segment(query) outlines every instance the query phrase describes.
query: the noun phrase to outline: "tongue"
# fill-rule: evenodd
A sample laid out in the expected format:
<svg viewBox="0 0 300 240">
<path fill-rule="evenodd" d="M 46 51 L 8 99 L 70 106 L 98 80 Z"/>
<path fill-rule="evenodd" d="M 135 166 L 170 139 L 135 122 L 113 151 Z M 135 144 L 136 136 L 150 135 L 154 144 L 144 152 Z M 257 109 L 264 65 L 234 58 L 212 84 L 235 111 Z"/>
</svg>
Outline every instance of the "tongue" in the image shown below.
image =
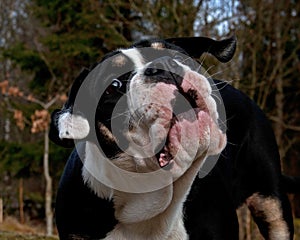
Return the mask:
<svg viewBox="0 0 300 240">
<path fill-rule="evenodd" d="M 167 166 L 170 161 L 166 158 L 166 154 L 164 153 L 160 153 L 159 162 L 160 167 L 162 168 L 166 166 Z"/>
<path fill-rule="evenodd" d="M 165 145 L 163 152 L 160 153 L 159 157 L 158 162 L 161 168 L 163 168 L 167 166 L 172 159 L 172 156 L 170 155 L 168 150 L 166 146 Z"/>
</svg>

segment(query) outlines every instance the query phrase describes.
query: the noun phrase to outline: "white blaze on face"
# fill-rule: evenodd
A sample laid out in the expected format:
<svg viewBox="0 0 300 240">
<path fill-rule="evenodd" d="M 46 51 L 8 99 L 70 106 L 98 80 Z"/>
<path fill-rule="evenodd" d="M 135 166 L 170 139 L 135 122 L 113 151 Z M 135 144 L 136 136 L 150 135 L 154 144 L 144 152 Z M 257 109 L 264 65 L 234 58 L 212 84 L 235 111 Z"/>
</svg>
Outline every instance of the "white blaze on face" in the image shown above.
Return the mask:
<svg viewBox="0 0 300 240">
<path fill-rule="evenodd" d="M 177 79 L 170 79 L 170 84 L 162 80 L 160 83 L 159 78 L 152 82 L 151 76 L 145 76 L 145 70 L 151 62 L 145 63 L 140 50 L 134 48 L 120 51 L 134 63 L 135 68 L 132 79 L 128 83 L 128 91 L 126 95 L 131 118 L 130 123 L 131 128 L 127 134 L 127 137 L 131 145 L 132 152 L 140 151 L 150 157 L 154 156 L 159 147 L 164 148 L 159 153 L 158 159 L 161 167 L 162 167 L 173 159 L 173 175 L 178 177 L 190 166 L 194 159 L 201 155 L 206 150 L 208 155 L 215 155 L 220 153 L 226 145 L 226 135 L 219 129 L 218 122 L 218 115 L 216 103 L 212 96 L 212 89 L 208 80 L 202 75 L 193 71 L 187 66 L 175 60 L 179 67 L 183 70 L 182 81 L 174 84 L 171 83 Z M 181 93 L 189 96 L 194 99 L 196 106 L 192 107 L 190 102 L 183 96 L 179 96 Z M 184 110 L 186 105 L 186 112 L 177 112 L 175 104 L 180 104 L 179 109 Z M 182 84 L 178 90 L 177 83 Z"/>
<path fill-rule="evenodd" d="M 139 49 L 133 48 L 129 48 L 131 49 L 122 49 L 121 52 L 129 58 L 131 59 L 131 60 L 134 64 L 136 69 L 142 68 L 144 66 L 144 62 L 143 58 L 141 54 L 138 50 Z"/>
<path fill-rule="evenodd" d="M 82 139 L 86 137 L 89 134 L 90 128 L 88 121 L 83 117 L 79 115 L 72 114 L 69 112 L 65 112 L 59 116 L 58 121 L 59 138 L 62 139 Z"/>
<path fill-rule="evenodd" d="M 132 144 L 136 144 L 142 147 L 140 151 L 144 153 L 148 152 L 147 156 L 153 156 L 157 147 L 164 141 L 168 133 L 173 112 L 172 109 L 172 102 L 176 97 L 174 93 L 177 88 L 173 85 L 161 83 L 146 85 L 142 76 L 138 74 L 130 81 L 130 91 L 127 93 L 129 109 L 132 120 L 133 128 L 127 135 L 128 139 Z M 139 148 L 134 145 L 135 150 Z"/>
</svg>

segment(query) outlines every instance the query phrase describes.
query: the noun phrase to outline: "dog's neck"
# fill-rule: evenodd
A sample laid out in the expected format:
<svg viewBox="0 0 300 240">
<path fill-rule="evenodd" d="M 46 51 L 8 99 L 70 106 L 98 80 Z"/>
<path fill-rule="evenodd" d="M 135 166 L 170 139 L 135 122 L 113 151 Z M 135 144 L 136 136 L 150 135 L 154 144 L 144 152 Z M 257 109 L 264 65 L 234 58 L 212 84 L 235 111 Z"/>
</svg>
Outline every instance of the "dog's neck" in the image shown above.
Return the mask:
<svg viewBox="0 0 300 240">
<path fill-rule="evenodd" d="M 137 171 L 135 167 L 135 161 L 128 155 L 122 154 L 117 158 L 110 160 L 112 163 L 100 160 L 101 156 L 97 147 L 94 143 L 87 142 L 85 146 L 85 157 L 83 171 L 83 177 L 85 182 L 99 197 L 104 198 L 113 199 L 115 211 L 115 215 L 119 223 L 109 235 L 104 239 L 126 239 L 126 234 L 133 239 L 142 239 L 141 236 L 151 236 L 151 239 L 178 239 L 173 237 L 180 235 L 180 239 L 187 239 L 182 220 L 182 210 L 184 202 L 190 189 L 191 185 L 199 170 L 201 163 L 206 157 L 207 152 L 204 152 L 179 179 L 163 188 L 154 191 L 141 193 L 139 194 L 119 191 L 107 186 L 100 181 L 95 176 L 104 175 L 111 179 L 111 173 L 115 178 L 117 175 L 107 164 L 113 164 L 133 172 Z M 97 160 L 97 164 L 93 163 Z M 94 166 L 98 166 L 96 170 Z"/>
<path fill-rule="evenodd" d="M 190 190 L 192 183 L 198 172 L 202 161 L 206 158 L 207 151 L 198 158 L 195 160 L 190 168 L 178 179 L 170 185 L 160 190 L 139 195 L 121 192 L 115 192 L 114 194 L 115 214 L 117 219 L 121 220 L 112 232 L 109 233 L 105 240 L 120 239 L 143 239 L 146 237 L 147 239 L 168 240 L 184 240 L 189 238 L 185 230 L 183 222 L 183 205 Z"/>
</svg>

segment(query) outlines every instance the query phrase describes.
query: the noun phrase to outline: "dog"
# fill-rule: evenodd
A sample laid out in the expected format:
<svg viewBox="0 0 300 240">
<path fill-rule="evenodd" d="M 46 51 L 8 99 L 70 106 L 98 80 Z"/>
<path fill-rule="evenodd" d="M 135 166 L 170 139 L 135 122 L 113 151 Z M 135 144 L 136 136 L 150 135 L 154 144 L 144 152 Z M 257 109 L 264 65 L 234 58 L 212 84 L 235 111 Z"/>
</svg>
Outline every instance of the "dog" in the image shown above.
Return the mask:
<svg viewBox="0 0 300 240">
<path fill-rule="evenodd" d="M 219 41 L 203 37 L 179 38 L 143 40 L 125 49 L 120 49 L 108 54 L 98 63 L 88 69 L 84 69 L 75 80 L 71 88 L 67 101 L 61 110 L 56 110 L 52 113 L 49 137 L 55 143 L 64 147 L 75 147 L 67 163 L 59 185 L 56 202 L 56 220 L 60 239 L 229 239 L 238 239 L 238 224 L 236 209 L 246 203 L 264 239 L 293 239 L 293 220 L 290 206 L 286 193 L 288 186 L 298 187 L 295 178 L 284 176 L 281 172 L 280 159 L 273 131 L 267 119 L 259 107 L 244 94 L 224 81 L 210 79 L 199 72 L 199 64 L 192 59 L 199 59 L 204 52 L 209 53 L 222 62 L 228 62 L 234 56 L 237 38 L 233 37 Z"/>
</svg>

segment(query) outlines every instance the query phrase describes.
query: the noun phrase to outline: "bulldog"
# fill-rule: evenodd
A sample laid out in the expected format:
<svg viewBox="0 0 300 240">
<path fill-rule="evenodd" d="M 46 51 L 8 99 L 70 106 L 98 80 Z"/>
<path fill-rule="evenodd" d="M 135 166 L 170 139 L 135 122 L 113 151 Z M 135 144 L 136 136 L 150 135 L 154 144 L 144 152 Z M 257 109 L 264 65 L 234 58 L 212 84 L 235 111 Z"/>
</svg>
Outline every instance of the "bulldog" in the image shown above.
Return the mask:
<svg viewBox="0 0 300 240">
<path fill-rule="evenodd" d="M 263 113 L 248 97 L 224 81 L 210 79 L 194 59 L 199 59 L 204 52 L 209 53 L 222 62 L 228 62 L 233 56 L 236 46 L 236 37 L 218 41 L 203 37 L 181 38 L 144 40 L 124 49 L 120 49 L 108 54 L 98 63 L 88 69 L 84 69 L 75 80 L 70 90 L 68 99 L 62 109 L 53 111 L 49 138 L 57 144 L 64 147 L 75 147 L 67 163 L 59 185 L 56 203 L 56 220 L 60 239 L 158 239 L 223 239 L 238 239 L 238 224 L 236 209 L 245 202 L 265 239 L 293 239 L 293 221 L 289 202 L 285 192 L 289 183 L 295 185 L 295 179 L 282 174 L 277 146 L 270 124 Z"/>
</svg>

